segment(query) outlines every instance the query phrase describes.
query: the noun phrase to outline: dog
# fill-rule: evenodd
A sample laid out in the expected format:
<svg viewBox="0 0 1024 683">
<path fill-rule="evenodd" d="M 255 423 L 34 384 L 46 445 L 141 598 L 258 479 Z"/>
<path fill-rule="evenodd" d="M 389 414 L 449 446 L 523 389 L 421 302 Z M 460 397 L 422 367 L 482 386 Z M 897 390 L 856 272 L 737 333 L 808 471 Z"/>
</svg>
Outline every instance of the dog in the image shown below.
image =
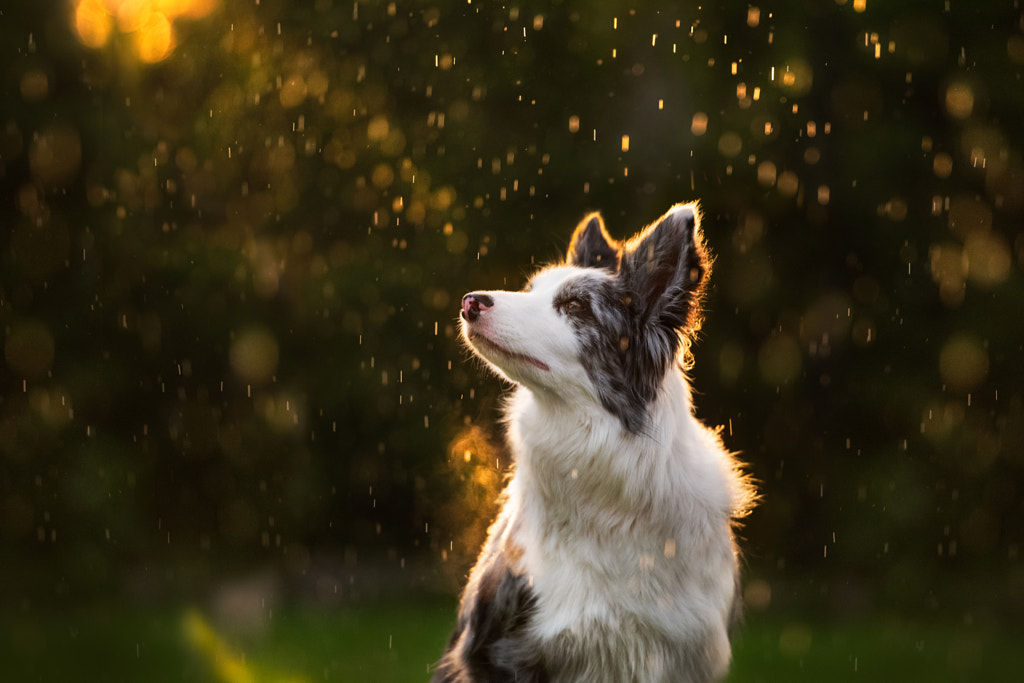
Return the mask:
<svg viewBox="0 0 1024 683">
<path fill-rule="evenodd" d="M 718 680 L 727 673 L 731 659 L 730 632 L 740 613 L 739 558 L 733 529 L 755 502 L 753 486 L 718 434 L 695 419 L 687 378 L 691 341 L 701 322 L 700 304 L 711 265 L 701 232 L 698 204 L 679 204 L 626 242 L 611 239 L 599 214 L 589 214 L 574 230 L 565 262 L 538 271 L 521 292 L 477 291 L 463 297 L 460 316 L 463 340 L 493 371 L 516 386 L 506 405 L 507 434 L 515 469 L 502 495 L 504 500 L 462 594 L 455 631 L 432 677 L 432 683 L 699 682 Z"/>
</svg>

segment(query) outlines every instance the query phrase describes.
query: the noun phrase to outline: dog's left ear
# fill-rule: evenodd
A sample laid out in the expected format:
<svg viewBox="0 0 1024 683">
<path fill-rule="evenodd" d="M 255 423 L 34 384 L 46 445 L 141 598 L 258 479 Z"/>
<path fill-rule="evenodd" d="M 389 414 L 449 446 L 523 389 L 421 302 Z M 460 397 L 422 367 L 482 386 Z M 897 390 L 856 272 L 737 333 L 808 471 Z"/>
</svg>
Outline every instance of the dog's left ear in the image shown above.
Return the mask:
<svg viewBox="0 0 1024 683">
<path fill-rule="evenodd" d="M 601 217 L 598 213 L 591 213 L 580 222 L 574 231 L 566 259 L 567 264 L 582 267 L 593 267 L 606 268 L 614 271 L 618 270 L 620 249 L 617 242 L 608 235 Z"/>
<path fill-rule="evenodd" d="M 634 306 L 645 322 L 653 322 L 674 330 L 693 329 L 699 325 L 699 300 L 710 265 L 704 246 L 699 224 L 699 211 L 696 203 L 676 205 L 641 233 L 629 241 L 622 255 L 620 276 L 635 297 Z"/>
</svg>

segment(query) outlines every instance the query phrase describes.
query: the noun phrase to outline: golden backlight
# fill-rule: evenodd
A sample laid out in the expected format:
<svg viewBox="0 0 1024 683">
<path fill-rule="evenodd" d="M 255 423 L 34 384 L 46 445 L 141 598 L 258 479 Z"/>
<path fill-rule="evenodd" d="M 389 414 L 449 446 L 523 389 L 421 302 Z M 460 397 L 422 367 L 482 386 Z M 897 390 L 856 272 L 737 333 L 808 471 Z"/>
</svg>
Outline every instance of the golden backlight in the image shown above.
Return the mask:
<svg viewBox="0 0 1024 683">
<path fill-rule="evenodd" d="M 143 62 L 156 63 L 166 58 L 175 47 L 174 21 L 181 18 L 197 19 L 207 16 L 215 7 L 217 0 L 76 0 L 74 21 L 76 31 L 81 42 L 88 47 L 101 48 L 109 43 L 116 27 L 117 32 L 126 37 L 133 53 Z"/>
</svg>

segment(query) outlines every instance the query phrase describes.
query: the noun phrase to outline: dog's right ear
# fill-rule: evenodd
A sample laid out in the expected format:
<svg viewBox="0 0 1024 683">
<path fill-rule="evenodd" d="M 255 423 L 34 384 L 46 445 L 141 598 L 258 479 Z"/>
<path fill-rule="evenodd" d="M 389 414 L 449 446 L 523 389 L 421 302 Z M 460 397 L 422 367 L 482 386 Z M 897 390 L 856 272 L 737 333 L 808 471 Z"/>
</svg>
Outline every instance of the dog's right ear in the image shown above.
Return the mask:
<svg viewBox="0 0 1024 683">
<path fill-rule="evenodd" d="M 711 264 L 704 248 L 699 222 L 699 211 L 696 204 L 678 204 L 647 228 L 628 242 L 622 258 L 620 275 L 636 298 L 635 303 L 645 321 L 658 324 L 669 330 L 694 329 L 699 328 L 699 302 Z"/>
<path fill-rule="evenodd" d="M 595 212 L 588 215 L 579 223 L 574 232 L 567 255 L 567 264 L 582 267 L 591 267 L 606 268 L 614 272 L 619 268 L 620 245 L 607 234 L 601 215 Z"/>
</svg>

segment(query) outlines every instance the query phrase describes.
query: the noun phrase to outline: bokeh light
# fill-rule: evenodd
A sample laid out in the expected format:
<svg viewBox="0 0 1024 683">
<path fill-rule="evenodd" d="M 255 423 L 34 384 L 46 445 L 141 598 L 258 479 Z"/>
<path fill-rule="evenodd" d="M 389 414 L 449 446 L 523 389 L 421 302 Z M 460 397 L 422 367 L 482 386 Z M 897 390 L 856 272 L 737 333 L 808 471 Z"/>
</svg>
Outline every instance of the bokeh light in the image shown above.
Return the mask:
<svg viewBox="0 0 1024 683">
<path fill-rule="evenodd" d="M 720 136 L 718 144 L 719 151 L 724 157 L 729 158 L 737 156 L 742 150 L 743 142 L 741 137 L 736 133 L 731 131 L 727 131 Z"/>
<path fill-rule="evenodd" d="M 75 31 L 83 45 L 96 49 L 106 46 L 115 34 L 114 30 L 127 37 L 133 53 L 141 62 L 154 63 L 162 61 L 173 51 L 176 42 L 173 22 L 178 19 L 197 19 L 208 16 L 216 7 L 218 0 L 78 0 L 75 6 L 74 23 Z"/>
<path fill-rule="evenodd" d="M 109 38 L 113 27 L 113 18 L 104 0 L 79 0 L 75 9 L 75 27 L 81 42 L 88 47 L 99 48 L 105 45 Z"/>
<path fill-rule="evenodd" d="M 941 351 L 939 359 L 939 368 L 942 379 L 951 389 L 959 391 L 968 391 L 974 388 L 984 380 L 989 370 L 989 360 L 987 351 L 983 342 L 972 334 L 966 333 L 957 333 L 948 339 Z"/>
<path fill-rule="evenodd" d="M 708 125 L 708 117 L 706 113 L 702 112 L 698 112 L 693 115 L 691 122 L 691 133 L 695 136 L 702 136 L 706 133 Z"/>
<path fill-rule="evenodd" d="M 137 29 L 132 31 L 135 50 L 141 60 L 148 63 L 155 63 L 164 59 L 171 51 L 174 46 L 171 22 L 166 14 L 159 12 L 149 12 Z"/>
<path fill-rule="evenodd" d="M 953 118 L 962 120 L 969 118 L 974 109 L 975 103 L 975 98 L 974 93 L 970 85 L 964 82 L 953 82 L 946 89 L 944 102 L 946 110 Z"/>
<path fill-rule="evenodd" d="M 1011 274 L 1012 260 L 1010 250 L 1008 245 L 1001 235 L 993 232 L 977 231 L 970 234 L 965 241 L 964 248 L 964 263 L 967 276 L 971 282 L 988 289 L 994 288 L 1007 280 Z"/>
<path fill-rule="evenodd" d="M 794 96 L 801 96 L 809 93 L 813 85 L 813 70 L 809 62 L 802 58 L 794 58 L 785 63 L 777 70 L 775 75 L 778 82 L 784 91 Z"/>
<path fill-rule="evenodd" d="M 262 327 L 251 327 L 239 332 L 231 343 L 229 358 L 231 367 L 242 380 L 251 383 L 263 383 L 269 381 L 273 376 L 277 368 L 279 360 L 279 348 L 277 340 L 270 331 Z"/>
</svg>

